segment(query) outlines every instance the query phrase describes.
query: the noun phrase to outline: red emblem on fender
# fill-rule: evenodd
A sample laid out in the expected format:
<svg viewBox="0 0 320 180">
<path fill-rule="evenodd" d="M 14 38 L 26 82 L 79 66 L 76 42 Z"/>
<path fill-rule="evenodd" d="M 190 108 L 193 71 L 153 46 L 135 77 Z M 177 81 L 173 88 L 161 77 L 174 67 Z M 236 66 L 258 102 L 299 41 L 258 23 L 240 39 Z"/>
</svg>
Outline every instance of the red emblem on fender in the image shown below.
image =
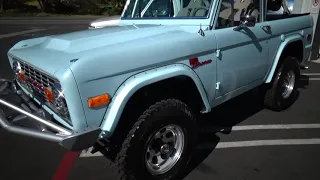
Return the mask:
<svg viewBox="0 0 320 180">
<path fill-rule="evenodd" d="M 192 68 L 196 68 L 200 66 L 204 66 L 203 65 L 211 63 L 213 61 L 211 59 L 203 61 L 204 62 L 199 62 L 199 59 L 197 58 L 193 58 L 189 60 L 189 62 L 192 67 Z"/>
</svg>

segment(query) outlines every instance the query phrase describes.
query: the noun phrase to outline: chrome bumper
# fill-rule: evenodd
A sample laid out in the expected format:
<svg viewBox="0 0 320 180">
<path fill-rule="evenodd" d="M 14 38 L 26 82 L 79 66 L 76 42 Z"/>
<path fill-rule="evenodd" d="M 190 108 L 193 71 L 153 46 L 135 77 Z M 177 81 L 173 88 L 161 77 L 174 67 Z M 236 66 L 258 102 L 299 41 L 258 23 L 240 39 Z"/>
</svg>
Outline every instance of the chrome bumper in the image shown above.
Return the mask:
<svg viewBox="0 0 320 180">
<path fill-rule="evenodd" d="M 17 89 L 18 85 L 17 86 L 15 82 L 11 82 L 7 80 L 0 80 L 0 127 L 11 133 L 23 135 L 58 143 L 66 149 L 76 151 L 80 151 L 92 147 L 97 141 L 101 130 L 99 127 L 93 128 L 89 128 L 81 132 L 74 132 L 59 125 L 57 123 L 52 117 L 50 121 L 51 114 L 50 116 L 44 109 L 37 107 L 29 97 L 22 92 L 22 90 Z M 5 115 L 3 108 L 5 108 L 10 109 L 16 111 L 18 115 L 10 118 Z M 9 100 L 5 100 L 4 98 L 10 96 L 16 97 L 13 99 L 19 99 L 20 107 L 14 103 Z"/>
</svg>

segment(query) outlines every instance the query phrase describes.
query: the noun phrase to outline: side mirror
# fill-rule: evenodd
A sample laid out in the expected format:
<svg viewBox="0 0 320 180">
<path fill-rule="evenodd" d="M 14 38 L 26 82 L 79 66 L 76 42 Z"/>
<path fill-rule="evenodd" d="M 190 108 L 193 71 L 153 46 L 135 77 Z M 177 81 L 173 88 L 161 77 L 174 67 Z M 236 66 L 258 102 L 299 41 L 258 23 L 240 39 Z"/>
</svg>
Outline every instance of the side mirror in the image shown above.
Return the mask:
<svg viewBox="0 0 320 180">
<path fill-rule="evenodd" d="M 240 19 L 240 25 L 234 28 L 235 31 L 238 31 L 245 27 L 254 27 L 256 23 L 256 19 L 257 20 L 255 16 L 247 15 L 243 15 L 245 16 L 241 16 Z"/>
</svg>

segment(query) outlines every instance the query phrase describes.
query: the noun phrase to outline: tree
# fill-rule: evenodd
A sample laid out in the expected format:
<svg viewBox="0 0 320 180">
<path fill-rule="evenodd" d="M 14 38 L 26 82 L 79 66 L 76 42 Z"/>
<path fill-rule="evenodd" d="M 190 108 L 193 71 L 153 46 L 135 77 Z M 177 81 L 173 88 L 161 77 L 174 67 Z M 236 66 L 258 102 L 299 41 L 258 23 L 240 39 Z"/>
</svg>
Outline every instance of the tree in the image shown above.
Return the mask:
<svg viewBox="0 0 320 180">
<path fill-rule="evenodd" d="M 60 3 L 60 0 L 38 0 L 39 5 L 42 11 L 45 12 L 49 12 L 50 8 L 50 6 L 53 2 L 54 4 L 54 1 L 59 1 Z"/>
<path fill-rule="evenodd" d="M 4 0 L 0 0 L 0 12 L 3 12 L 4 10 L 4 6 L 3 8 L 4 4 Z"/>
</svg>

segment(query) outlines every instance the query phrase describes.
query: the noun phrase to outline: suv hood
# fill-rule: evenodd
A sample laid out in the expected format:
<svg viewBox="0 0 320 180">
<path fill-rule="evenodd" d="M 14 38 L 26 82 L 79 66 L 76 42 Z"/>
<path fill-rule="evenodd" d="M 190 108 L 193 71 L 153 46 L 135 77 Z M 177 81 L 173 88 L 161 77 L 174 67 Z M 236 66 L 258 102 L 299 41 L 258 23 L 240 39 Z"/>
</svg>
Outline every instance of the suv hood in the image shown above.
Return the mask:
<svg viewBox="0 0 320 180">
<path fill-rule="evenodd" d="M 9 56 L 14 57 L 32 65 L 45 72 L 53 76 L 57 70 L 67 68 L 72 65 L 72 60 L 78 59 L 87 54 L 90 49 L 91 55 L 95 48 L 96 49 L 106 48 L 105 51 L 112 45 L 120 45 L 123 43 L 145 38 L 174 31 L 181 30 L 178 26 L 143 25 L 133 25 L 129 26 L 121 26 L 102 28 L 103 29 L 86 30 L 64 34 L 25 40 L 18 43 L 8 52 Z"/>
</svg>

